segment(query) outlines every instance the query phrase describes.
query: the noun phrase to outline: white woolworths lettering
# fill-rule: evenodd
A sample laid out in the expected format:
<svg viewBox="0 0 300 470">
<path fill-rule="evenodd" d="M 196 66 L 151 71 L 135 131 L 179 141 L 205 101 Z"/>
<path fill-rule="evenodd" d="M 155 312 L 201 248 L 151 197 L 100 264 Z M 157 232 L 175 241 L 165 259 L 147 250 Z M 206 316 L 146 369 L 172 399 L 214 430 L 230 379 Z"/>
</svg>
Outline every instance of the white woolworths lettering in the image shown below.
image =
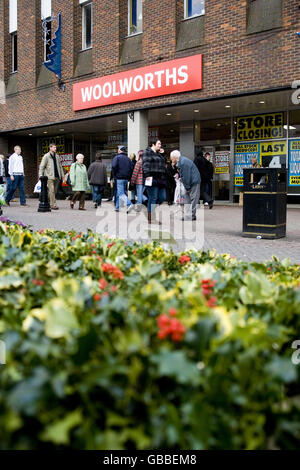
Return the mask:
<svg viewBox="0 0 300 470">
<path fill-rule="evenodd" d="M 137 75 L 134 79 L 133 82 L 133 90 L 136 92 L 140 92 L 144 87 L 144 80 L 142 76 L 141 75 Z M 138 88 L 137 84 L 137 81 L 140 81 L 140 85 Z"/>
<path fill-rule="evenodd" d="M 98 84 L 94 86 L 93 92 L 93 96 L 94 100 L 99 100 L 101 97 L 102 92 L 101 88 L 102 87 Z"/>
<path fill-rule="evenodd" d="M 158 71 L 154 72 L 154 76 L 155 74 L 158 78 L 158 88 L 162 87 L 162 75 L 166 72 L 163 70 Z"/>
<path fill-rule="evenodd" d="M 82 102 L 85 103 L 87 101 L 91 101 L 92 98 L 93 88 L 91 85 L 90 87 L 82 88 L 81 87 Z"/>
<path fill-rule="evenodd" d="M 116 81 L 113 81 L 113 96 L 119 96 L 120 94 L 120 93 L 116 91 Z"/>
<path fill-rule="evenodd" d="M 166 69 L 166 86 L 170 86 L 170 79 L 173 79 L 173 85 L 176 85 L 177 81 L 177 71 L 176 67 L 173 67 L 172 72 L 171 74 L 169 69 Z"/>
<path fill-rule="evenodd" d="M 186 65 L 182 65 L 184 66 L 179 67 L 178 72 L 178 77 L 182 77 L 177 79 L 179 84 L 183 84 L 187 82 L 189 77 L 187 71 L 188 73 L 188 66 Z"/>
<path fill-rule="evenodd" d="M 105 98 L 109 98 L 111 96 L 112 92 L 112 86 L 110 82 L 106 82 L 103 86 L 103 97 Z"/>
<path fill-rule="evenodd" d="M 125 80 L 120 79 L 119 82 L 120 90 L 122 95 L 126 94 L 130 94 L 131 93 L 132 85 L 133 78 L 131 76 L 128 82 L 128 78 L 123 79 Z"/>
<path fill-rule="evenodd" d="M 145 76 L 145 90 L 148 90 L 148 87 L 152 88 L 150 89 L 155 89 L 155 86 L 153 84 L 153 80 L 154 78 L 153 73 L 146 73 Z"/>
</svg>

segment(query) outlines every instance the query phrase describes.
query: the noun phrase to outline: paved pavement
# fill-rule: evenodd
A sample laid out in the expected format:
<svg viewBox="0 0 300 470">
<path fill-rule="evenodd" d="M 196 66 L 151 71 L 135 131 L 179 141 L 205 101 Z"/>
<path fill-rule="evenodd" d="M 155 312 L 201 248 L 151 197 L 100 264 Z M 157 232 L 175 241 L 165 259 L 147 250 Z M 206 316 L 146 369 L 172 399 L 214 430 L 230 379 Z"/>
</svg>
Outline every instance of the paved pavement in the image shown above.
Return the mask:
<svg viewBox="0 0 300 470">
<path fill-rule="evenodd" d="M 146 216 L 143 211 L 139 215 L 135 211 L 127 216 L 125 209 L 116 214 L 112 202 L 103 202 L 101 210 L 95 210 L 91 201 L 86 201 L 86 211 L 71 210 L 68 201 L 58 201 L 60 210 L 49 213 L 37 213 L 38 199 L 31 199 L 27 201 L 30 207 L 21 207 L 18 202 L 12 202 L 10 207 L 3 208 L 3 215 L 8 217 L 12 220 L 19 220 L 32 226 L 35 231 L 44 228 L 51 228 L 59 230 L 68 230 L 85 231 L 89 229 L 110 235 L 125 238 L 139 237 L 143 241 L 160 238 L 166 246 L 170 246 L 176 251 L 181 251 L 192 246 L 198 249 L 215 249 L 220 253 L 227 253 L 238 258 L 249 261 L 261 261 L 270 259 L 273 254 L 282 259 L 289 257 L 293 263 L 300 263 L 300 210 L 299 206 L 288 208 L 287 215 L 287 234 L 286 238 L 274 240 L 241 237 L 242 227 L 242 208 L 237 205 L 222 205 L 218 204 L 211 210 L 201 207 L 198 212 L 196 225 L 189 222 L 182 223 L 180 209 L 173 206 L 171 210 L 175 212 L 174 216 L 170 219 L 170 208 L 165 204 L 161 206 L 161 214 L 162 226 L 153 226 L 149 232 Z"/>
</svg>

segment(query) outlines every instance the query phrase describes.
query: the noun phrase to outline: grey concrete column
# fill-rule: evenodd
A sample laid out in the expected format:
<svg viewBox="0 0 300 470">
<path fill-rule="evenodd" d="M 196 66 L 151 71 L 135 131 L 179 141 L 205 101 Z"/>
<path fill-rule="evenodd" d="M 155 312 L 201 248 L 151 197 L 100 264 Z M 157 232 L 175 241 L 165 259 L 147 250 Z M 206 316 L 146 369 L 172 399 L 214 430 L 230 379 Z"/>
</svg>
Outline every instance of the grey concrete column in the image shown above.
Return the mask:
<svg viewBox="0 0 300 470">
<path fill-rule="evenodd" d="M 148 111 L 135 111 L 127 114 L 127 119 L 128 141 L 128 156 L 132 153 L 137 154 L 139 150 L 144 150 L 148 145 Z"/>
<path fill-rule="evenodd" d="M 182 155 L 193 160 L 194 158 L 194 149 L 195 145 L 194 140 L 194 122 L 192 121 L 185 121 L 180 123 L 180 149 L 179 149 Z"/>
</svg>

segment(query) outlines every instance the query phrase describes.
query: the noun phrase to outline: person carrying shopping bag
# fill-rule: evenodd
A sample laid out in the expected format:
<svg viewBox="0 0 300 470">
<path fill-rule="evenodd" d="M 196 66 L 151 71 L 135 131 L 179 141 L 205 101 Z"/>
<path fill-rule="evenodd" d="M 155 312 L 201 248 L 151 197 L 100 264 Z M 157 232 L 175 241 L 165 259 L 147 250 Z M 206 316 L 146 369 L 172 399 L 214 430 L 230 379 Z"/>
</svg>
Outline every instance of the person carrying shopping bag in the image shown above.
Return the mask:
<svg viewBox="0 0 300 470">
<path fill-rule="evenodd" d="M 86 167 L 83 163 L 84 159 L 84 155 L 79 153 L 76 157 L 76 161 L 71 166 L 70 173 L 70 177 L 72 188 L 74 194 L 72 199 L 70 202 L 70 206 L 72 210 L 78 199 L 79 201 L 79 210 L 87 210 L 84 208 L 85 202 L 85 196 L 86 192 L 90 187 L 88 181 L 88 176 Z"/>
<path fill-rule="evenodd" d="M 135 185 L 136 189 L 137 199 L 137 210 L 138 212 L 142 209 L 142 204 L 147 201 L 147 197 L 144 195 L 144 191 L 145 187 L 143 181 L 143 175 L 142 162 L 143 150 L 138 151 L 138 160 L 135 165 L 134 168 L 131 180 L 131 184 Z"/>
</svg>

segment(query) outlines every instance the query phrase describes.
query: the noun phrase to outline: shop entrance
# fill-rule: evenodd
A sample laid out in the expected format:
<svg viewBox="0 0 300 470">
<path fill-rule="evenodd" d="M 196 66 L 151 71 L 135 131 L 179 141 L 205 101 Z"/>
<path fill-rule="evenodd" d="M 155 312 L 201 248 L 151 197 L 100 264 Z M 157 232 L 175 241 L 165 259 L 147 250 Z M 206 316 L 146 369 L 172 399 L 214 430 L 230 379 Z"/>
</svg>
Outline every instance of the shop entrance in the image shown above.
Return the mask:
<svg viewBox="0 0 300 470">
<path fill-rule="evenodd" d="M 208 145 L 202 146 L 202 150 L 204 154 L 207 152 L 211 155 L 210 161 L 212 162 L 214 167 L 214 171 L 212 187 L 212 196 L 214 200 L 229 201 L 230 189 L 230 144 L 215 144 L 213 145 Z"/>
</svg>

